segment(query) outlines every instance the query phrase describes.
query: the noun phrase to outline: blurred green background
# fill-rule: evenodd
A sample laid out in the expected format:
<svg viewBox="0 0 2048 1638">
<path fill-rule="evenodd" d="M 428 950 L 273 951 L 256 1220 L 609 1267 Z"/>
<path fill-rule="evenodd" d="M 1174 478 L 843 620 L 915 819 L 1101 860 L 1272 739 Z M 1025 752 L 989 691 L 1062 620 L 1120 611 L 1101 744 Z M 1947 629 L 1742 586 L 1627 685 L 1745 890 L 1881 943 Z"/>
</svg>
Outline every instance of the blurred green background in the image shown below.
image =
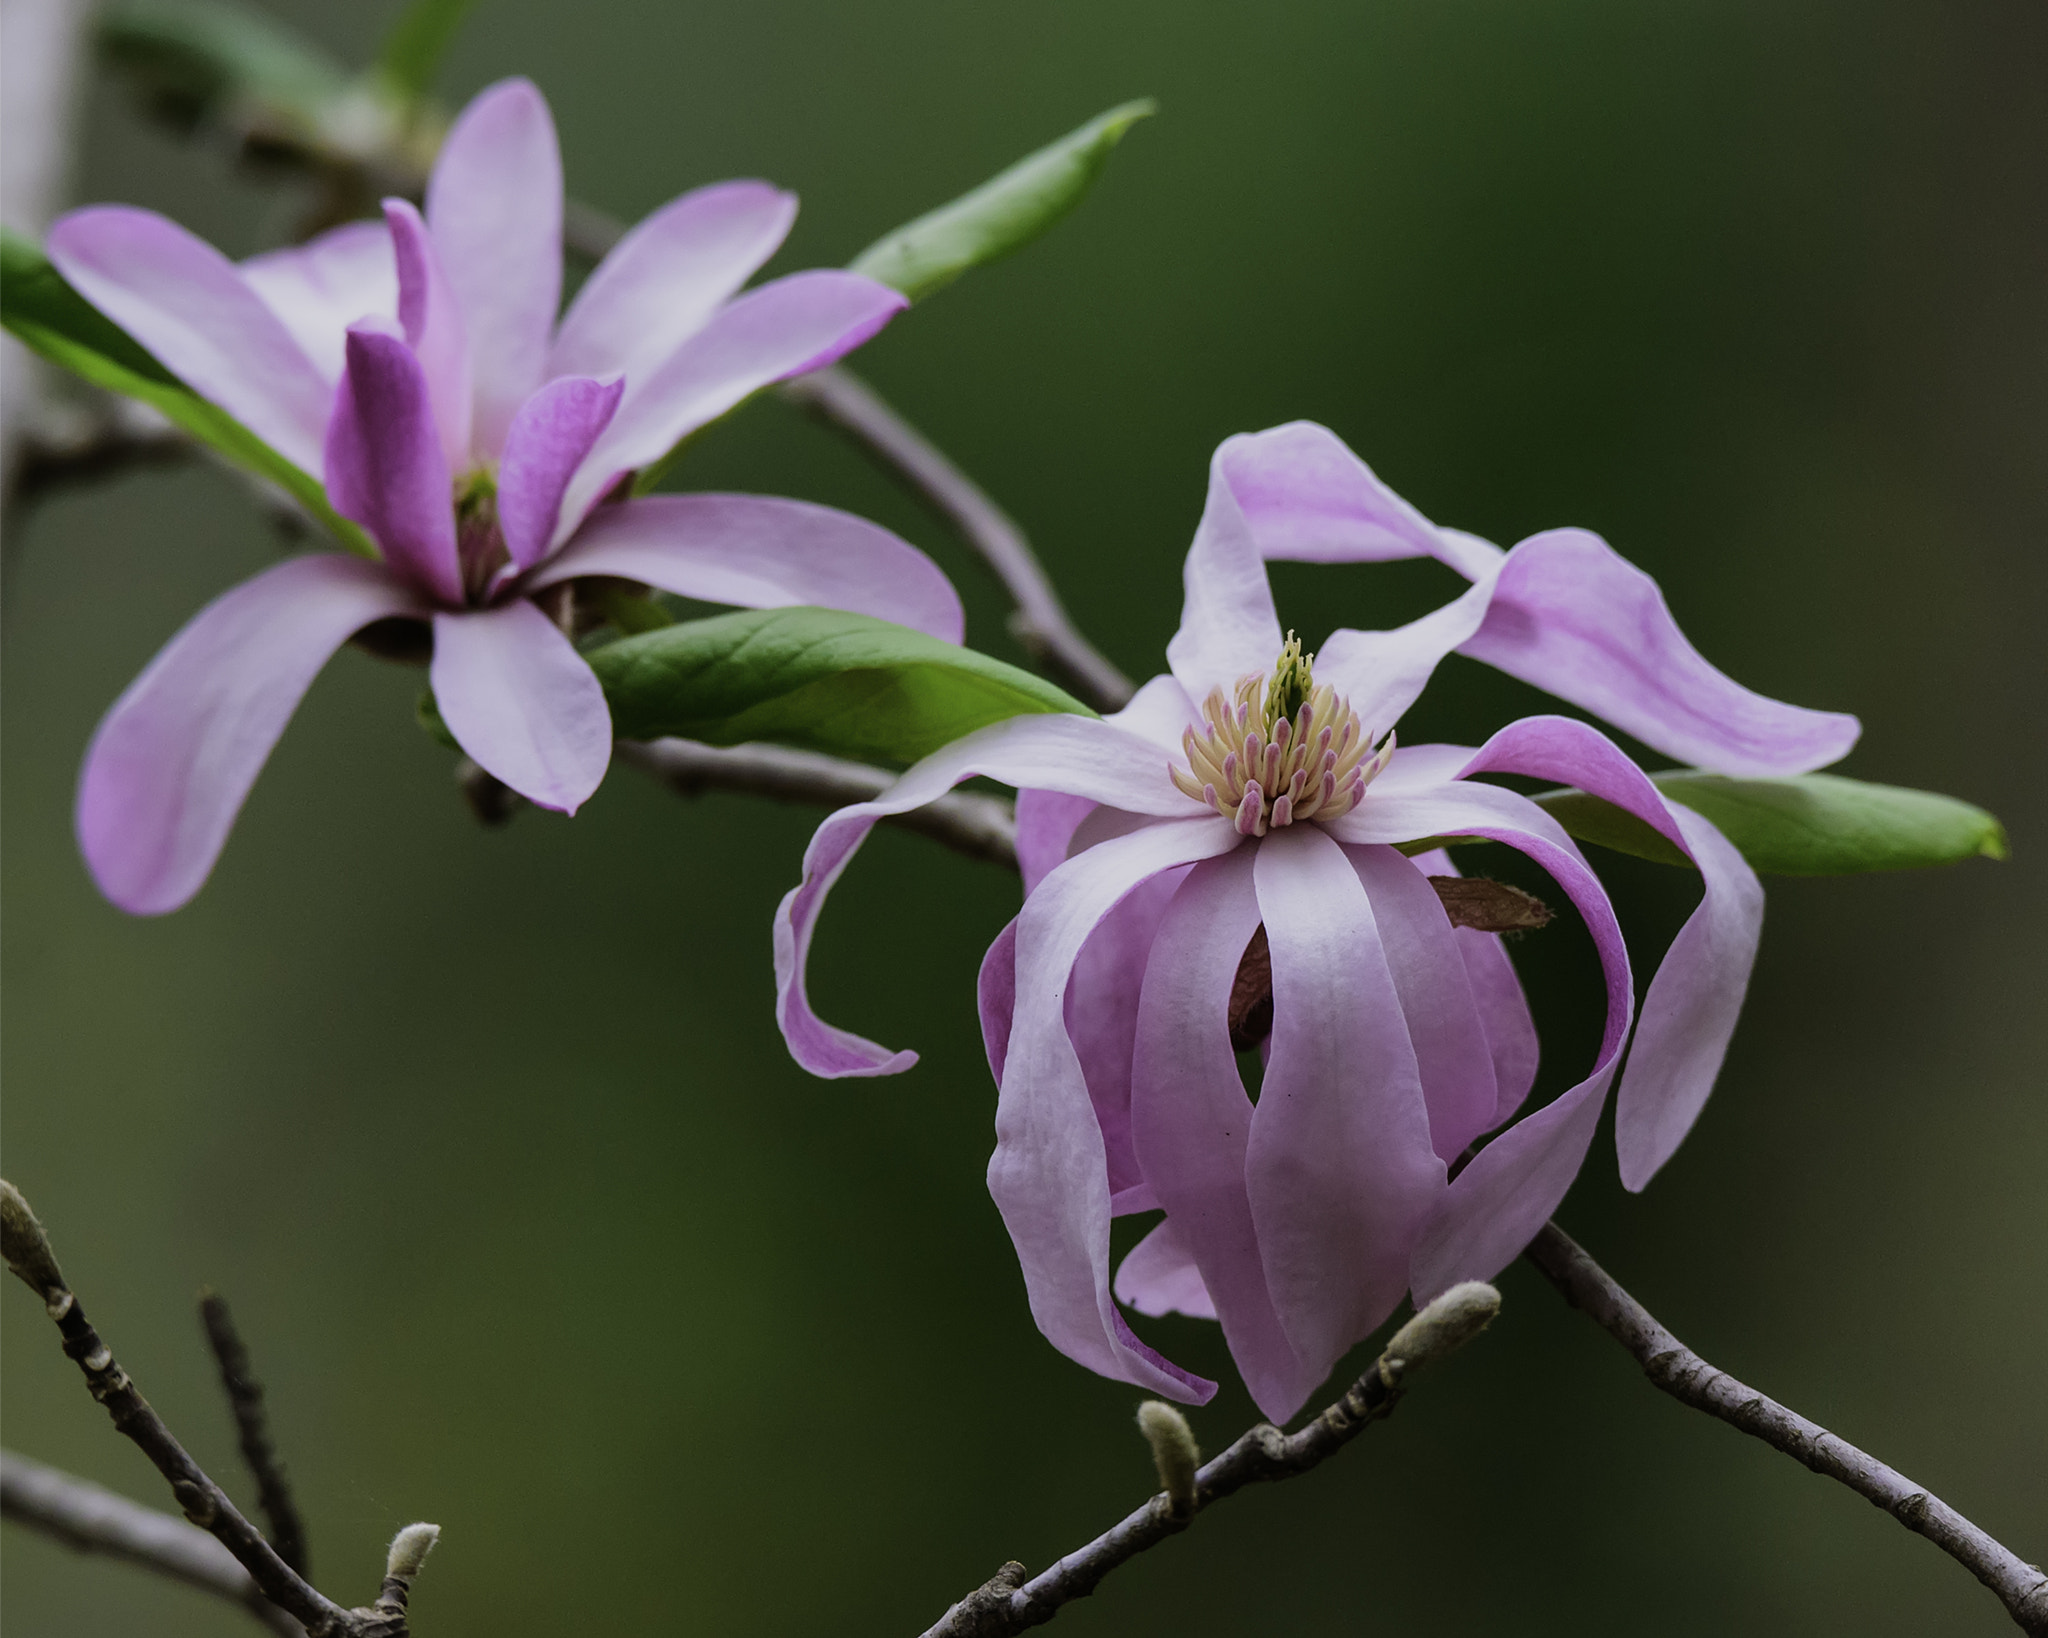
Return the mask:
<svg viewBox="0 0 2048 1638">
<path fill-rule="evenodd" d="M 1846 772 L 1966 795 L 2009 821 L 2015 859 L 1922 876 L 1777 883 L 1748 1014 L 1707 1117 L 1645 1197 L 1623 1195 L 1604 1139 L 1561 1220 L 1708 1357 L 1888 1458 L 2032 1558 L 2048 1554 L 2048 1140 L 2043 618 L 2048 618 L 2048 14 L 2032 3 L 1548 4 L 1470 0 L 687 5 L 485 0 L 441 77 L 452 104 L 499 75 L 530 73 L 554 102 L 575 192 L 629 217 L 705 180 L 759 174 L 800 190 L 805 212 L 777 269 L 829 263 L 1116 100 L 1159 96 L 1094 196 L 1047 241 L 920 306 L 856 361 L 1027 524 L 1085 626 L 1135 675 L 1156 670 L 1211 449 L 1223 435 L 1305 415 L 1330 423 L 1433 517 L 1505 540 L 1554 524 L 1590 525 L 1659 578 L 1692 638 L 1747 684 L 1866 722 Z M 6 1158 L 122 1360 L 214 1472 L 234 1474 L 233 1445 L 191 1308 L 204 1281 L 228 1293 L 257 1354 L 329 1592 L 366 1600 L 394 1526 L 424 1516 L 447 1530 L 413 1606 L 423 1635 L 914 1633 L 1011 1555 L 1039 1568 L 1120 1516 L 1151 1487 L 1130 1388 L 1097 1380 L 1040 1341 L 983 1178 L 993 1100 L 971 1013 L 975 963 L 1015 903 L 1015 882 L 907 836 L 880 834 L 842 885 L 812 966 L 829 1017 L 926 1056 L 900 1080 L 821 1084 L 792 1068 L 771 1022 L 768 921 L 817 815 L 723 796 L 686 804 L 621 768 L 583 815 L 479 832 L 410 711 L 419 676 L 346 652 L 312 690 L 199 902 L 167 921 L 126 920 L 94 895 L 69 841 L 71 780 L 97 715 L 202 601 L 271 560 L 276 544 L 231 478 L 196 467 L 64 494 L 17 520 L 9 548 L 4 685 Z M 1654 1392 L 1606 1338 L 1518 1266 L 1497 1329 L 1337 1464 L 1224 1509 L 1059 1618 L 1070 1633 L 1999 1633 L 2004 1616 L 1960 1568 L 1838 1487 Z M 975 563 L 856 455 L 776 401 L 703 438 L 677 481 L 803 495 L 869 512 L 934 551 L 969 596 L 971 640 L 1016 657 Z M 171 147 L 98 81 L 73 195 L 155 205 L 239 254 L 273 241 L 290 209 L 207 150 Z M 254 1632 L 235 1611 L 5 1530 L 10 1635 Z M 108 1432 L 24 1291 L 3 1300 L 7 1443 L 161 1504 L 145 1462 Z M 1283 615 L 1305 634 L 1407 618 L 1450 589 L 1434 568 L 1280 571 Z M 1556 1088 L 1583 1071 L 1597 994 L 1585 952 L 1565 928 L 1521 946 Z M 1538 697 L 1456 660 L 1403 737 L 1478 737 Z M 1603 857 L 1633 935 L 1659 949 L 1690 903 L 1678 874 Z M 392 8 L 299 2 L 278 13 L 361 62 Z M 1173 1319 L 1148 1333 L 1186 1364 L 1228 1370 L 1214 1327 Z M 1193 1422 L 1217 1449 L 1254 1415 L 1234 1384 Z"/>
</svg>

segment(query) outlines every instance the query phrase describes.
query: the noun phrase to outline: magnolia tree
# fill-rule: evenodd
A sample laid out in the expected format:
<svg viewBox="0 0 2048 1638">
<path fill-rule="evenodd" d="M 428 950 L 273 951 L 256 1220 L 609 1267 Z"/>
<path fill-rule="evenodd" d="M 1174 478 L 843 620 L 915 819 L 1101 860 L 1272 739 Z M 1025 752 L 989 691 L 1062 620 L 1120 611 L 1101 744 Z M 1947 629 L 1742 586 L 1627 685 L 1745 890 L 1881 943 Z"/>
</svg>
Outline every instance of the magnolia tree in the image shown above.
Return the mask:
<svg viewBox="0 0 2048 1638">
<path fill-rule="evenodd" d="M 1897 870 L 2002 854 L 1998 823 L 1964 802 L 1820 773 L 1855 744 L 1857 719 L 1761 697 L 1700 655 L 1651 578 L 1588 530 L 1548 528 L 1506 548 L 1422 516 L 1331 429 L 1302 420 L 1229 438 L 1216 450 L 1179 590 L 1181 621 L 1152 679 L 1135 688 L 1082 638 L 1016 530 L 970 480 L 838 362 L 946 282 L 1029 241 L 1075 204 L 1147 103 L 1119 107 L 878 242 L 851 265 L 749 283 L 791 228 L 796 199 L 760 181 L 694 188 L 626 230 L 567 200 L 548 102 L 529 80 L 502 81 L 445 121 L 423 89 L 461 6 L 420 0 L 372 71 L 352 76 L 251 18 L 213 10 L 115 14 L 103 42 L 161 96 L 318 180 L 322 205 L 301 241 L 236 264 L 176 221 L 122 204 L 91 204 L 5 246 L 5 325 L 22 343 L 107 394 L 81 463 L 204 450 L 233 465 L 309 545 L 199 609 L 108 710 L 82 755 L 75 826 L 84 866 L 110 901 L 136 916 L 174 913 L 202 889 L 265 762 L 315 675 L 345 643 L 425 668 L 420 725 L 458 752 L 480 817 L 502 820 L 520 801 L 573 815 L 621 760 L 668 779 L 829 806 L 772 926 L 777 1020 L 794 1060 L 818 1077 L 891 1076 L 916 1060 L 821 1019 L 805 994 L 805 959 L 829 892 L 875 823 L 892 820 L 1021 876 L 1021 906 L 980 965 L 980 1022 L 996 1096 L 989 1178 L 1039 1331 L 1077 1366 L 1137 1387 L 1161 1492 L 1037 1575 L 1013 1561 L 943 1614 L 933 1635 L 1021 1631 L 1243 1486 L 1305 1472 L 1394 1408 L 1419 1370 L 1476 1336 L 1500 1306 L 1490 1280 L 1525 1255 L 1673 1395 L 1863 1494 L 1974 1573 L 2026 1632 L 2048 1633 L 2048 1578 L 1922 1487 L 1690 1353 L 1551 1222 L 1612 1101 L 1621 1182 L 1643 1190 L 1703 1117 L 1750 982 L 1769 875 Z M 260 1530 L 186 1451 L 94 1331 L 27 1202 L 5 1191 L 6 1261 L 42 1299 L 92 1393 L 162 1472 L 187 1523 L 12 1454 L 4 1471 L 10 1518 L 218 1592 L 282 1633 L 399 1634 L 434 1525 L 399 1533 L 377 1599 L 357 1608 L 316 1588 L 243 1346 L 218 1298 L 206 1316 L 263 1505 Z M 925 498 L 1002 579 L 1041 677 L 964 647 L 961 600 L 931 559 L 873 521 L 790 498 L 651 491 L 691 434 L 778 387 L 818 411 Z M 1486 873 L 1503 847 L 1533 860 L 1592 936 L 1604 985 L 1605 1029 L 1577 1084 L 1532 1108 L 1539 1040 L 1518 974 L 1553 906 Z M 1306 561 L 1337 577 L 1409 557 L 1446 564 L 1468 589 L 1404 627 L 1329 632 L 1310 653 L 1276 603 L 1266 565 Z M 1401 741 L 1399 723 L 1452 653 L 1493 665 L 1556 702 L 1470 746 Z M 1217 1323 L 1263 1422 L 1204 1465 L 1182 1413 L 1217 1389 L 1143 1340 L 1140 1321 L 1172 1311 Z M 1666 950 L 1630 949 L 1583 841 L 1689 872 L 1699 903 Z M 1332 1371 L 1409 1304 L 1367 1373 L 1333 1389 Z M 1153 1226 L 1117 1261 L 1110 1224 L 1135 1213 Z M 954 789 L 977 776 L 1011 788 L 1015 803 Z M 1601 725 L 1675 764 L 1645 769 Z M 565 255 L 590 267 L 565 306 Z"/>
</svg>

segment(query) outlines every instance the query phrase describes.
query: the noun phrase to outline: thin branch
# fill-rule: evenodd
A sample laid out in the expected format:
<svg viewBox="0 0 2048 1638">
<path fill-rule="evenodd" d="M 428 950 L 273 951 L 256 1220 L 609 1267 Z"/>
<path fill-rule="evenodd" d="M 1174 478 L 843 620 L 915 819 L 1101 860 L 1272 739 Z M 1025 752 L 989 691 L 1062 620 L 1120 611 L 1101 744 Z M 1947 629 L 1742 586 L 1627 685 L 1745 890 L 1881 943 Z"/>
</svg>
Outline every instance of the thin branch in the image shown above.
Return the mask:
<svg viewBox="0 0 2048 1638">
<path fill-rule="evenodd" d="M 201 1317 L 236 1424 L 240 1450 L 257 1487 L 259 1504 L 269 1525 L 268 1538 L 282 1560 L 302 1577 L 310 1576 L 305 1529 L 288 1484 L 281 1459 L 270 1436 L 262 1388 L 254 1375 L 249 1352 L 235 1325 L 228 1304 L 218 1293 L 209 1291 L 200 1298 Z"/>
<path fill-rule="evenodd" d="M 997 577 L 1012 601 L 1011 631 L 1035 659 L 1091 706 L 1108 712 L 1126 704 L 1134 691 L 1131 681 L 1082 635 L 1067 612 L 1022 530 L 978 485 L 853 372 L 834 365 L 785 382 L 784 394 L 852 439 L 952 526 Z"/>
<path fill-rule="evenodd" d="M 858 763 L 813 753 L 765 745 L 713 748 L 677 738 L 643 742 L 619 741 L 617 756 L 659 779 L 687 798 L 712 790 L 734 791 L 786 802 L 840 806 L 873 799 L 894 782 L 896 774 Z M 1009 802 L 995 797 L 957 792 L 885 821 L 924 835 L 970 857 L 1016 869 L 1014 810 Z"/>
<path fill-rule="evenodd" d="M 9 1269 L 39 1295 L 62 1338 L 63 1351 L 80 1367 L 92 1396 L 106 1409 L 117 1430 L 136 1444 L 164 1477 L 188 1520 L 211 1534 L 249 1576 L 262 1595 L 305 1628 L 308 1638 L 403 1638 L 407 1630 L 403 1600 L 391 1603 L 389 1579 L 376 1605 L 348 1611 L 327 1598 L 288 1565 L 180 1443 L 111 1354 L 63 1276 L 42 1226 L 12 1183 L 0 1182 L 0 1248 Z"/>
<path fill-rule="evenodd" d="M 302 1638 L 304 1629 L 266 1599 L 243 1567 L 215 1538 L 181 1519 L 15 1453 L 0 1450 L 0 1515 L 47 1535 L 76 1550 L 116 1557 L 242 1605 L 273 1631 L 291 1638 Z"/>
<path fill-rule="evenodd" d="M 1822 1475 L 1842 1483 L 1956 1559 L 1999 1598 L 2020 1628 L 2036 1638 L 2048 1633 L 2048 1574 L 2029 1564 L 1920 1485 L 1823 1428 L 1714 1367 L 1686 1347 L 1553 1222 L 1540 1232 L 1524 1254 L 1574 1306 L 1581 1308 L 1631 1353 L 1654 1385 L 1683 1402 L 1752 1435 Z"/>
<path fill-rule="evenodd" d="M 1499 1295 L 1490 1286 L 1474 1283 L 1452 1288 L 1401 1328 L 1372 1366 L 1339 1399 L 1291 1436 L 1261 1422 L 1195 1473 L 1193 1499 L 1178 1508 L 1165 1489 L 1105 1533 L 1027 1581 L 1022 1563 L 1007 1562 L 990 1581 L 951 1608 L 922 1638 L 1000 1638 L 1050 1621 L 1065 1604 L 1088 1595 L 1118 1566 L 1186 1529 L 1210 1506 L 1252 1483 L 1282 1481 L 1312 1470 L 1395 1409 L 1415 1372 L 1448 1355 L 1480 1332 L 1499 1309 Z"/>
</svg>

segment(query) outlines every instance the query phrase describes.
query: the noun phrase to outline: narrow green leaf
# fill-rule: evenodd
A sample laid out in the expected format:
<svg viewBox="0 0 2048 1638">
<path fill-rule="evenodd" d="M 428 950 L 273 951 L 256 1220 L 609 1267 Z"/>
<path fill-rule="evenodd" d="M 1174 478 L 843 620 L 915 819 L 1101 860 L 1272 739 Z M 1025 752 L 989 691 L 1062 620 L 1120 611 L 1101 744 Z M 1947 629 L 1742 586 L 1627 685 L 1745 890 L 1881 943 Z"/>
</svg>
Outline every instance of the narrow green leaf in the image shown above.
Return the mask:
<svg viewBox="0 0 2048 1638">
<path fill-rule="evenodd" d="M 282 126 L 310 139 L 319 131 L 330 109 L 351 90 L 352 76 L 344 65 L 263 11 L 222 0 L 127 0 L 108 9 L 98 24 L 97 43 L 103 59 L 133 79 L 158 110 L 184 126 L 215 118 Z"/>
<path fill-rule="evenodd" d="M 1956 863 L 1974 857 L 2006 858 L 2004 827 L 1987 811 L 1947 796 L 1820 773 L 1782 779 L 1734 779 L 1689 769 L 1652 776 L 1664 794 L 1713 822 L 1759 872 L 1788 875 L 1830 875 L 1899 870 Z M 1587 793 L 1571 790 L 1540 794 L 1536 800 L 1575 837 L 1663 863 L 1687 864 L 1672 846 L 1642 821 Z"/>
<path fill-rule="evenodd" d="M 410 103 L 425 99 L 431 92 L 433 79 L 453 35 L 472 5 L 474 0 L 411 0 L 386 38 L 376 64 L 376 72 L 393 94 Z"/>
<path fill-rule="evenodd" d="M 34 351 L 96 385 L 151 405 L 176 425 L 238 465 L 284 489 L 347 548 L 373 558 L 377 554 L 362 530 L 332 510 L 319 479 L 296 466 L 224 411 L 183 387 L 155 358 L 72 288 L 32 242 L 10 232 L 0 236 L 0 323 Z"/>
<path fill-rule="evenodd" d="M 998 259 L 1043 233 L 1076 205 L 1096 179 L 1112 151 L 1131 125 L 1157 111 L 1155 102 L 1145 98 L 1116 107 L 1015 164 L 976 189 L 886 235 L 856 258 L 850 269 L 892 286 L 914 301 L 927 296 L 975 266 Z"/>
<path fill-rule="evenodd" d="M 838 611 L 803 607 L 729 614 L 670 626 L 604 645 L 585 656 L 604 685 L 617 733 L 630 739 L 677 735 L 719 745 L 766 741 L 892 766 L 905 766 L 987 724 L 1025 713 L 1065 712 L 1090 716 L 1086 707 L 1050 683 L 987 656 L 887 622 Z"/>
</svg>

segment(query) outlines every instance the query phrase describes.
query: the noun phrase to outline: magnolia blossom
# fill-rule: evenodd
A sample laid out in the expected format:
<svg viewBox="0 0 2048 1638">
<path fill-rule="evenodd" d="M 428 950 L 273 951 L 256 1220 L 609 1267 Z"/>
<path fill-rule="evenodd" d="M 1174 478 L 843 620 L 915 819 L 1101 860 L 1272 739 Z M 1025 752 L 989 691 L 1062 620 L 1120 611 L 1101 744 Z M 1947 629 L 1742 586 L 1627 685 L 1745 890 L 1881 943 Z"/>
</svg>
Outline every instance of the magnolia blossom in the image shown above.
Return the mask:
<svg viewBox="0 0 2048 1638">
<path fill-rule="evenodd" d="M 431 625 L 431 683 L 445 725 L 479 765 L 539 805 L 573 813 L 607 769 L 612 725 L 598 680 L 536 598 L 580 576 L 615 576 L 707 601 L 758 607 L 812 603 L 867 613 L 958 642 L 962 608 L 939 569 L 892 533 L 840 512 L 791 500 L 735 495 L 656 496 L 600 506 L 624 477 L 663 458 L 680 440 L 767 384 L 830 363 L 871 336 L 906 303 L 896 291 L 847 271 L 806 271 L 736 294 L 788 233 L 796 199 L 759 181 L 715 184 L 675 199 L 629 232 L 560 315 L 562 176 L 547 103 L 528 81 L 510 80 L 479 94 L 451 129 L 428 186 L 424 216 L 405 200 L 386 200 L 383 221 L 347 224 L 304 246 L 236 263 L 158 214 L 114 205 L 77 210 L 52 227 L 47 253 L 69 281 L 181 379 L 323 484 L 334 509 L 366 530 L 381 559 L 331 553 L 290 559 L 226 593 L 181 630 L 106 715 L 86 756 L 76 814 L 82 850 L 103 892 L 138 914 L 174 910 L 202 886 L 254 778 L 313 677 L 339 645 L 370 623 L 395 619 Z"/>
<path fill-rule="evenodd" d="M 1162 674 L 1111 719 L 1033 715 L 992 726 L 924 760 L 878 800 L 841 810 L 822 825 L 775 923 L 780 1025 L 797 1060 L 824 1077 L 897 1073 L 915 1060 L 819 1021 L 805 996 L 803 964 L 825 895 L 872 825 L 980 774 L 1015 785 L 1026 903 L 989 952 L 979 980 L 983 1031 L 1000 1092 L 989 1184 L 1019 1253 L 1036 1321 L 1058 1348 L 1104 1374 L 1198 1403 L 1214 1390 L 1138 1340 L 1117 1307 L 1215 1317 L 1262 1411 L 1283 1420 L 1396 1305 L 1505 1267 L 1554 1210 L 1583 1161 L 1634 1025 L 1616 1121 L 1623 1182 L 1641 1189 L 1700 1113 L 1734 1028 L 1758 939 L 1763 900 L 1754 872 L 1713 825 L 1673 802 L 1600 730 L 1562 715 L 1515 721 L 1478 748 L 1396 745 L 1392 729 L 1446 653 L 1475 655 L 1606 719 L 1664 753 L 1731 774 L 1788 774 L 1834 761 L 1856 738 L 1856 721 L 1762 699 L 1715 670 L 1683 639 L 1652 581 L 1583 530 L 1539 533 L 1509 551 L 1431 524 L 1395 496 L 1325 428 L 1299 424 L 1227 441 L 1214 457 L 1207 506 L 1185 566 L 1185 612 Z M 1590 1071 L 1560 1097 L 1516 1121 L 1535 1077 L 1538 1041 L 1501 939 L 1446 914 L 1446 855 L 1403 851 L 1450 835 L 1484 838 L 1522 851 L 1546 870 L 1589 927 L 1606 976 L 1606 1029 Z M 1636 1009 L 1630 961 L 1606 894 L 1576 845 L 1543 809 L 1483 775 L 1524 774 L 1584 788 L 1640 817 L 1698 866 L 1704 894 Z M 1312 661 L 1282 635 L 1261 558 L 1368 560 L 1428 553 L 1473 581 L 1455 602 L 1399 630 L 1334 632 Z M 1155 1210 L 1166 1215 L 1110 1276 L 1110 1219 Z M 1248 1095 L 1236 1058 L 1270 1005 L 1258 1100 Z"/>
</svg>

